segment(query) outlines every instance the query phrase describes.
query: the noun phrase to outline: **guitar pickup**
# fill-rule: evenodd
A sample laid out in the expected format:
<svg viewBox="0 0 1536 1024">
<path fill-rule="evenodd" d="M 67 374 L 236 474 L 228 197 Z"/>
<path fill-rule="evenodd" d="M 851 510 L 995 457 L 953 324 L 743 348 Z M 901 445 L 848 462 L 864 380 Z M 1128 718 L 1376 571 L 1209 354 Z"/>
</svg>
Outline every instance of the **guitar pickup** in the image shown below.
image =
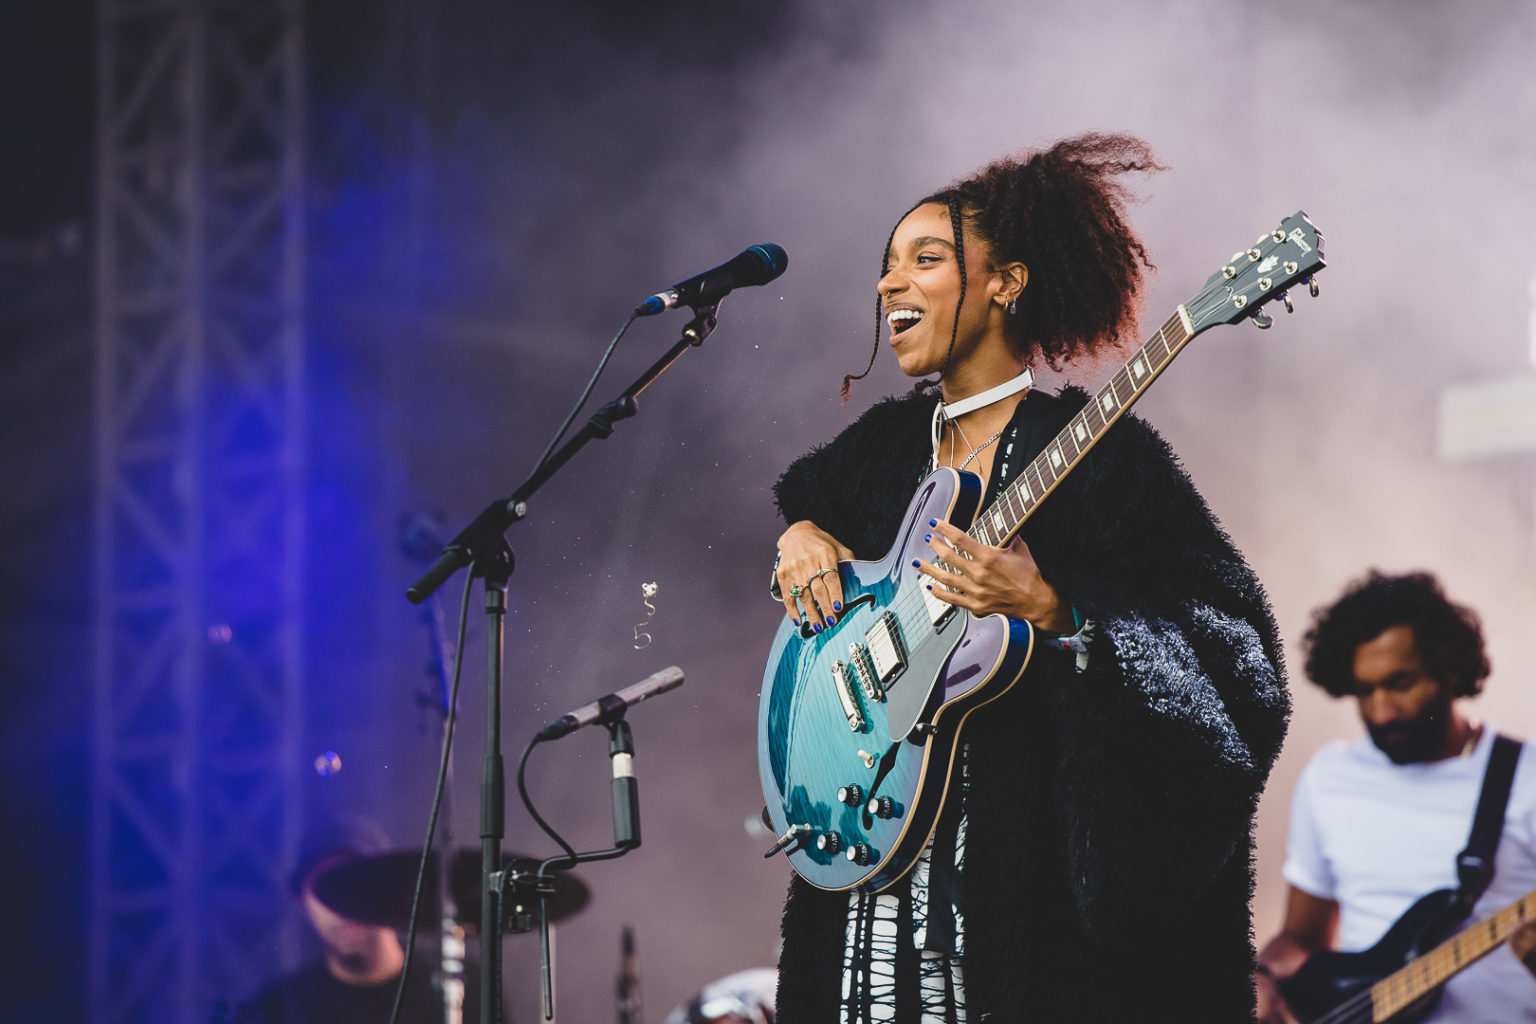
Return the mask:
<svg viewBox="0 0 1536 1024">
<path fill-rule="evenodd" d="M 848 668 L 843 661 L 836 661 L 830 666 L 837 694 L 851 731 L 856 732 L 864 731 L 866 721 L 859 707 L 855 693 L 853 681 L 849 677 Z"/>
<path fill-rule="evenodd" d="M 900 674 L 906 664 L 906 654 L 897 619 L 888 609 L 865 635 L 866 659 L 871 663 L 879 685 L 888 687 L 893 679 Z"/>
</svg>

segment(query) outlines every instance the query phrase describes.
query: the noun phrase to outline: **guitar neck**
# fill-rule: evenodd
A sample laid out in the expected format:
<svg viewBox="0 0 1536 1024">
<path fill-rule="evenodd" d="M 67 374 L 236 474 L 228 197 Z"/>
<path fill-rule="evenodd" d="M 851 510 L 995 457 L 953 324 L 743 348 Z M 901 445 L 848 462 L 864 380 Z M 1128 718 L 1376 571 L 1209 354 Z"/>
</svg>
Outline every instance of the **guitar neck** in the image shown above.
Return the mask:
<svg viewBox="0 0 1536 1024">
<path fill-rule="evenodd" d="M 1532 891 L 1492 916 L 1467 928 L 1371 987 L 1373 1021 L 1386 1021 L 1435 989 L 1453 976 L 1502 944 L 1520 923 L 1536 915 L 1536 891 Z"/>
<path fill-rule="evenodd" d="M 968 535 L 992 547 L 1007 543 L 1059 483 L 1141 395 L 1197 333 L 1184 304 L 1180 307 L 1131 357 L 980 516 Z"/>
</svg>

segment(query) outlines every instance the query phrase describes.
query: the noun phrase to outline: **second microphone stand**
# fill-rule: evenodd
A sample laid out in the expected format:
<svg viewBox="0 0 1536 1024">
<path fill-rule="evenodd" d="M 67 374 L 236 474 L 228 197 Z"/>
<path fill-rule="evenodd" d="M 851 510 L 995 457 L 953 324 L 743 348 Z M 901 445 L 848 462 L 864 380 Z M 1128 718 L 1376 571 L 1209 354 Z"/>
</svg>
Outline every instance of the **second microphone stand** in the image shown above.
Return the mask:
<svg viewBox="0 0 1536 1024">
<path fill-rule="evenodd" d="M 411 602 L 420 604 L 461 568 L 471 567 L 472 574 L 485 578 L 487 625 L 487 687 L 485 753 L 481 792 L 482 859 L 480 943 L 481 956 L 480 1015 L 482 1024 L 496 1024 L 501 956 L 499 863 L 505 830 L 504 817 L 505 770 L 501 750 L 501 712 L 506 590 L 516 560 L 504 532 L 527 515 L 527 500 L 591 439 L 611 437 L 616 422 L 637 415 L 637 397 L 690 347 L 701 346 L 717 325 L 717 302 L 699 306 L 672 348 L 639 376 L 620 396 L 604 406 L 569 440 L 541 464 L 509 497 L 492 503 L 449 543 L 435 563 L 406 592 Z M 546 1004 L 546 1020 L 553 1008 Z"/>
</svg>

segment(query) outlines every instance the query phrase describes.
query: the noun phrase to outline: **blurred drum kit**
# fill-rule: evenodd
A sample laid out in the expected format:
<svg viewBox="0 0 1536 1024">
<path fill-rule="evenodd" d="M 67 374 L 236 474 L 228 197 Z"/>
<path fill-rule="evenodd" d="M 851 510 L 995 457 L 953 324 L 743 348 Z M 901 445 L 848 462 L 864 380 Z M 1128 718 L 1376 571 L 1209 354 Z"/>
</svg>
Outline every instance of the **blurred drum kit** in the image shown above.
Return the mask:
<svg viewBox="0 0 1536 1024">
<path fill-rule="evenodd" d="M 366 924 L 406 931 L 421 857 L 417 850 L 398 850 L 344 861 L 316 875 L 313 886 L 315 896 L 337 914 Z M 465 938 L 477 928 L 471 920 L 459 920 L 458 907 L 478 907 L 481 873 L 480 850 L 462 849 L 452 857 L 446 873 L 441 872 L 437 853 L 429 854 L 426 875 L 445 881 L 437 887 L 423 889 L 417 918 L 443 923 L 435 981 L 442 997 L 444 1024 L 461 1024 L 463 1018 Z M 713 981 L 667 1015 L 664 1024 L 773 1024 L 776 972 L 770 968 L 752 968 Z M 617 988 L 616 1017 L 618 1024 L 643 1024 L 632 932 L 624 928 Z M 545 911 L 551 923 L 567 920 L 582 911 L 591 900 L 591 889 L 583 879 L 569 872 L 553 877 L 553 890 L 546 896 Z M 513 898 L 505 909 L 504 931 L 525 931 L 537 924 L 538 904 Z M 534 859 L 511 854 L 503 858 L 507 871 L 531 875 L 538 866 Z"/>
</svg>

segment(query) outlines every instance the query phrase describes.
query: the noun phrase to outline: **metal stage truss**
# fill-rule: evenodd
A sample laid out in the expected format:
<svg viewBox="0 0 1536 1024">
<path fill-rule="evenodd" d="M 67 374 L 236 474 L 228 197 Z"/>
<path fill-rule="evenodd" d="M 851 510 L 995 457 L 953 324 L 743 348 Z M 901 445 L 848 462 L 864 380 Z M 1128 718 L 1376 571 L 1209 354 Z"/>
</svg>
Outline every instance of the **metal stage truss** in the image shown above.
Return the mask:
<svg viewBox="0 0 1536 1024">
<path fill-rule="evenodd" d="M 300 724 L 304 301 L 303 18 L 301 0 L 98 0 L 96 510 L 94 751 L 89 1019 L 96 1022 L 205 1023 L 219 998 L 243 995 L 269 970 L 292 922 L 282 876 L 297 843 Z"/>
</svg>

